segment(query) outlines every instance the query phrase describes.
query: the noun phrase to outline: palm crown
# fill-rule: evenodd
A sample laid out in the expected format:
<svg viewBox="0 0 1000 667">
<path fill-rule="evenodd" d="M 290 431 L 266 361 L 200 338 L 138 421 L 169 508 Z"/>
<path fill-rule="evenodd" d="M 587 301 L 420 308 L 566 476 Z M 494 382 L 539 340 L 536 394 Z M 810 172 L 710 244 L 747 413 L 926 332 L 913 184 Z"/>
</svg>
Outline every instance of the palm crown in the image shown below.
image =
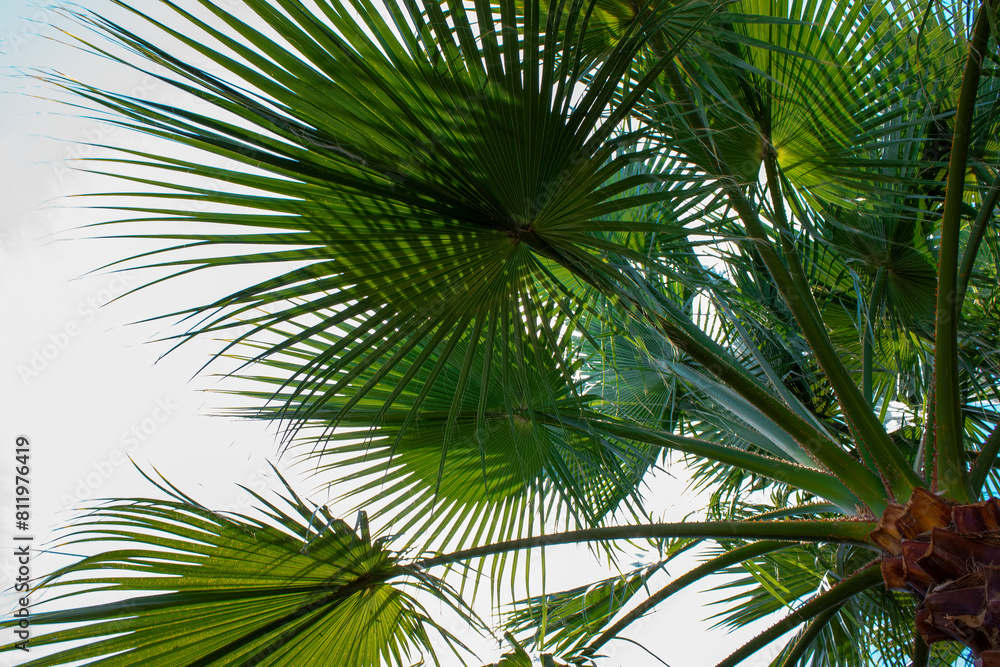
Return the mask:
<svg viewBox="0 0 1000 667">
<path fill-rule="evenodd" d="M 79 520 L 79 539 L 130 542 L 55 572 L 45 584 L 145 592 L 127 601 L 36 613 L 33 623 L 94 622 L 44 635 L 38 643 L 93 639 L 30 665 L 102 657 L 102 664 L 137 664 L 171 646 L 163 664 L 327 664 L 334 654 L 353 664 L 409 664 L 417 653 L 434 657 L 433 633 L 461 655 L 462 643 L 432 619 L 413 593 L 438 597 L 475 624 L 475 614 L 434 568 L 472 564 L 463 574 L 500 582 L 523 570 L 518 551 L 557 543 L 596 542 L 612 556 L 623 538 L 666 550 L 653 569 L 701 540 L 712 540 L 710 559 L 658 592 L 646 590 L 647 567 L 580 588 L 521 600 L 504 620 L 512 648 L 500 664 L 528 664 L 528 649 L 545 651 L 544 660 L 589 664 L 638 617 L 683 587 L 717 572 L 741 573 L 722 621 L 739 626 L 791 606 L 790 614 L 721 663 L 731 666 L 793 630 L 775 664 L 950 664 L 966 647 L 980 664 L 1000 664 L 1000 620 L 993 620 L 1000 507 L 988 502 L 1000 437 L 996 422 L 998 119 L 995 7 L 843 1 L 709 3 L 701 0 L 436 3 L 245 0 L 249 21 L 204 0 L 187 8 L 164 1 L 177 23 L 144 18 L 155 38 L 89 13 L 74 16 L 113 44 L 83 42 L 87 48 L 154 75 L 188 95 L 188 107 L 147 101 L 54 75 L 51 81 L 115 123 L 201 152 L 206 159 L 120 149 L 104 169 L 130 184 L 130 225 L 168 245 L 131 261 L 176 275 L 250 263 L 267 267 L 272 276 L 182 313 L 185 337 L 223 334 L 254 406 L 236 413 L 283 423 L 286 444 L 314 463 L 312 470 L 362 511 L 354 528 L 285 490 L 281 503 L 258 496 L 264 518 L 216 515 L 162 480 L 168 500 L 120 500 Z M 654 523 L 640 489 L 665 451 L 681 452 L 712 499 L 706 522 Z M 156 40 L 178 42 L 211 65 L 196 68 Z M 181 634 L 178 618 L 203 621 Z"/>
</svg>

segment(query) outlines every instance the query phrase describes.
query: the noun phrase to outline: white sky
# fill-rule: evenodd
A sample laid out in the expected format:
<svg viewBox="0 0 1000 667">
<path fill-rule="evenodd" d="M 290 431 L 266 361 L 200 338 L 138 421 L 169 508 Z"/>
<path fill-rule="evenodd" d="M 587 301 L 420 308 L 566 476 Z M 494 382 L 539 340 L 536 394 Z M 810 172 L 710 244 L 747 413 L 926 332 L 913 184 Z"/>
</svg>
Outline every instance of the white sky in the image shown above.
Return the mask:
<svg viewBox="0 0 1000 667">
<path fill-rule="evenodd" d="M 211 508 L 249 511 L 248 497 L 235 485 L 275 488 L 267 461 L 277 461 L 274 433 L 262 424 L 212 417 L 207 413 L 226 404 L 224 398 L 204 391 L 220 385 L 212 377 L 191 378 L 216 347 L 210 340 L 190 344 L 157 363 L 167 345 L 147 342 L 163 331 L 164 324 L 129 324 L 191 303 L 191 283 L 133 295 L 113 303 L 108 302 L 140 284 L 140 278 L 91 271 L 136 249 L 125 242 L 68 239 L 89 234 L 72 229 L 107 217 L 105 213 L 83 209 L 66 195 L 115 189 L 115 185 L 102 178 L 72 171 L 69 163 L 92 150 L 76 142 L 130 143 L 149 142 L 92 120 L 69 116 L 72 110 L 43 99 L 54 92 L 22 73 L 29 68 L 50 68 L 116 89 L 158 96 L 167 92 L 138 75 L 108 69 L 40 35 L 58 35 L 42 23 L 66 24 L 55 12 L 22 0 L 6 0 L 0 4 L 0 60 L 3 67 L 0 131 L 0 344 L 4 356 L 0 376 L 0 606 L 5 614 L 16 604 L 11 591 L 16 563 L 12 555 L 14 438 L 22 434 L 31 439 L 31 533 L 35 550 L 44 548 L 71 514 L 70 507 L 95 498 L 144 496 L 155 492 L 127 460 L 129 456 L 148 471 L 153 468 Z M 727 637 L 722 631 L 709 632 L 702 619 L 715 612 L 694 589 L 676 596 L 659 611 L 633 626 L 632 634 L 673 667 L 714 665 L 758 630 Z M 550 590 L 579 585 L 610 574 L 582 550 L 571 550 L 547 579 Z M 679 520 L 696 506 L 696 500 L 682 495 L 682 483 L 659 483 L 651 506 L 670 520 Z M 659 663 L 634 646 L 619 641 L 606 647 L 614 656 L 603 665 L 650 665 Z M 41 575 L 66 561 L 53 554 L 36 554 L 32 574 Z M 485 649 L 482 659 L 496 659 L 489 646 L 457 631 L 462 639 Z M 22 657 L 0 656 L 0 665 L 17 665 Z M 154 0 L 136 0 L 139 7 L 154 6 Z M 760 656 L 749 665 L 765 665 L 770 661 Z M 304 492 L 313 487 L 306 481 L 296 486 Z M 4 634 L 0 644 L 13 640 Z"/>
</svg>

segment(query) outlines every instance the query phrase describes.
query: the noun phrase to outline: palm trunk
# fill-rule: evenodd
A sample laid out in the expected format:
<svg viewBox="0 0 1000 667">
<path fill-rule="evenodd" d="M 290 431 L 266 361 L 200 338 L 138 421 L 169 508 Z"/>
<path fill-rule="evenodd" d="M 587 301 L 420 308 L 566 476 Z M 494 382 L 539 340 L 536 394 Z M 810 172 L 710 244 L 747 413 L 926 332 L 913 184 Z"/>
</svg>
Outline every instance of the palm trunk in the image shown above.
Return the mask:
<svg viewBox="0 0 1000 667">
<path fill-rule="evenodd" d="M 927 644 L 954 639 L 971 648 L 978 667 L 1000 667 L 1000 498 L 973 504 L 953 504 L 923 489 L 917 489 L 905 506 L 893 505 L 886 510 L 871 538 L 885 553 L 881 565 L 882 573 L 887 589 L 914 593 L 920 601 L 916 615 L 916 628 Z"/>
</svg>

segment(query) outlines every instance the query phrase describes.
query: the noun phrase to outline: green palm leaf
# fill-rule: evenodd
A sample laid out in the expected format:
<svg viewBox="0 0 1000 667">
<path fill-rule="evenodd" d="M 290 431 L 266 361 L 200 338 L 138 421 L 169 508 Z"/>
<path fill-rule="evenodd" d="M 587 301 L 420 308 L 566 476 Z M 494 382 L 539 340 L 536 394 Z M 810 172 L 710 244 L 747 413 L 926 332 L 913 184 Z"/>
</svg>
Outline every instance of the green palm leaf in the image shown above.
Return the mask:
<svg viewBox="0 0 1000 667">
<path fill-rule="evenodd" d="M 464 645 L 432 620 L 412 595 L 422 591 L 461 611 L 468 619 L 475 617 L 445 583 L 426 574 L 407 571 L 382 540 L 371 540 L 363 513 L 355 530 L 324 508 L 311 508 L 288 488 L 280 507 L 248 490 L 265 509 L 263 519 L 215 514 L 166 484 L 158 487 L 173 496 L 172 500 L 111 501 L 78 519 L 67 542 L 117 546 L 52 573 L 41 585 L 53 592 L 68 587 L 84 587 L 49 599 L 46 604 L 90 594 L 137 595 L 117 601 L 64 610 L 33 610 L 32 626 L 74 625 L 31 638 L 33 647 L 87 639 L 89 643 L 23 664 L 38 667 L 97 657 L 100 665 L 233 665 L 252 664 L 285 665 L 329 664 L 333 659 L 349 665 L 410 665 L 418 655 L 437 663 L 432 634 L 438 634 L 453 651 Z"/>
<path fill-rule="evenodd" d="M 915 158 L 889 160 L 883 151 L 919 147 L 922 137 L 904 136 L 909 123 L 921 127 L 932 119 L 911 114 L 913 97 L 926 98 L 925 76 L 899 66 L 910 61 L 930 62 L 937 58 L 955 79 L 955 60 L 961 53 L 947 25 L 927 24 L 921 34 L 928 52 L 915 57 L 911 40 L 913 19 L 906 9 L 888 3 L 822 2 L 812 4 L 746 1 L 733 5 L 731 30 L 719 30 L 691 43 L 682 54 L 683 76 L 679 70 L 651 95 L 647 116 L 678 142 L 689 159 L 710 174 L 731 177 L 750 186 L 757 182 L 762 161 L 771 154 L 791 183 L 823 201 L 850 202 L 872 190 L 880 193 L 887 169 L 915 164 Z M 943 95 L 955 93 L 943 76 L 937 77 Z M 689 99 L 679 92 L 681 81 L 691 88 Z"/>
<path fill-rule="evenodd" d="M 787 667 L 798 665 L 861 667 L 871 664 L 875 656 L 879 665 L 904 667 L 910 663 L 910 645 L 913 639 L 913 604 L 910 598 L 875 587 L 854 596 L 843 605 L 833 608 L 827 618 L 816 617 L 823 625 L 813 628 L 803 627 L 786 641 L 785 647 L 772 664 Z M 870 551 L 837 546 L 800 544 L 749 559 L 729 572 L 737 577 L 716 590 L 738 591 L 717 604 L 729 607 L 717 616 L 721 625 L 738 626 L 786 613 L 834 586 L 847 575 L 869 561 Z M 945 643 L 934 645 L 934 664 L 954 664 L 962 650 L 954 645 Z M 797 658 L 790 662 L 794 647 L 798 649 Z"/>
<path fill-rule="evenodd" d="M 162 20 L 114 0 L 138 19 L 139 29 L 84 11 L 75 16 L 110 42 L 84 41 L 86 49 L 159 78 L 177 98 L 171 104 L 110 92 L 58 75 L 48 77 L 90 113 L 160 140 L 157 148 L 118 151 L 104 163 L 84 163 L 125 183 L 111 204 L 119 236 L 157 241 L 156 249 L 112 266 L 152 268 L 152 282 L 249 266 L 258 271 L 249 286 L 202 299 L 178 314 L 177 344 L 203 333 L 226 339 L 219 355 L 238 360 L 240 416 L 278 421 L 297 453 L 342 500 L 376 511 L 378 525 L 351 527 L 291 494 L 260 519 L 213 514 L 171 487 L 172 500 L 111 501 L 77 524 L 72 539 L 113 548 L 65 568 L 45 583 L 56 591 L 133 595 L 124 602 L 36 613 L 36 624 L 90 623 L 41 636 L 39 643 L 91 642 L 30 664 L 97 658 L 99 664 L 142 664 L 165 652 L 178 664 L 317 664 L 400 664 L 432 659 L 435 631 L 457 652 L 462 645 L 431 621 L 411 593 L 429 593 L 466 617 L 471 613 L 427 568 L 470 563 L 475 587 L 490 574 L 498 592 L 524 550 L 564 543 L 620 540 L 715 539 L 723 551 L 626 611 L 643 589 L 647 570 L 524 601 L 507 620 L 512 629 L 580 665 L 638 616 L 680 588 L 740 562 L 721 623 L 738 626 L 791 612 L 721 664 L 733 665 L 798 627 L 774 665 L 902 662 L 912 635 L 912 610 L 885 592 L 871 553 L 876 516 L 922 486 L 969 501 L 982 485 L 995 492 L 997 386 L 996 73 L 992 50 L 983 73 L 967 65 L 963 8 L 849 0 L 705 2 L 679 1 L 246 0 L 242 19 L 205 0 L 161 0 Z M 683 451 L 712 493 L 705 522 L 649 524 L 639 491 L 659 449 Z M 953 135 L 957 156 L 969 145 L 969 166 L 949 173 L 947 225 L 939 223 Z M 511 634 L 502 664 L 525 664 L 531 657 Z M 172 41 L 203 60 L 198 68 L 162 44 Z M 960 299 L 952 318 L 945 306 L 954 284 Z M 617 510 L 636 524 L 607 526 Z M 974 43 L 991 45 L 982 19 Z M 953 661 L 957 651 L 946 646 L 934 658 Z M 935 442 L 935 413 L 948 415 Z"/>
<path fill-rule="evenodd" d="M 288 405 L 311 414 L 310 428 L 300 433 L 301 456 L 322 482 L 359 507 L 393 507 L 393 523 L 381 528 L 426 548 L 448 544 L 455 548 L 534 534 L 555 517 L 569 528 L 596 524 L 623 504 L 635 508 L 642 475 L 655 457 L 652 448 L 633 446 L 559 426 L 563 416 L 585 420 L 592 397 L 582 394 L 583 379 L 568 383 L 555 359 L 543 353 L 543 345 L 525 343 L 518 349 L 497 349 L 501 345 L 471 346 L 461 341 L 450 360 L 439 364 L 436 354 L 421 366 L 404 357 L 405 363 L 417 369 L 410 384 L 403 386 L 397 372 L 391 372 L 340 418 L 353 387 L 329 400 L 321 399 L 327 392 L 302 393 L 288 376 L 294 374 L 298 359 L 320 354 L 333 342 L 328 336 L 315 336 L 286 353 L 287 362 L 273 356 L 257 367 L 273 369 L 274 374 L 249 376 L 261 389 L 259 393 L 238 392 L 258 404 L 273 398 L 273 407 L 237 409 L 235 415 L 275 420 Z M 490 353 L 505 360 L 518 371 L 505 377 L 485 372 Z M 322 401 L 322 406 L 298 408 L 297 401 Z M 334 431 L 327 426 L 335 421 L 342 427 Z"/>
<path fill-rule="evenodd" d="M 174 241 L 174 259 L 140 261 L 179 274 L 232 265 L 264 265 L 276 276 L 187 311 L 192 326 L 179 337 L 232 331 L 231 347 L 274 327 L 298 327 L 298 333 L 260 352 L 261 360 L 321 334 L 334 339 L 322 353 L 299 362 L 295 397 L 321 392 L 319 400 L 293 402 L 299 409 L 281 414 L 297 427 L 350 385 L 352 394 L 329 423 L 335 425 L 391 372 L 402 392 L 431 355 L 436 359 L 432 377 L 448 363 L 469 370 L 472 357 L 457 358 L 457 349 L 489 344 L 512 350 L 528 339 L 556 360 L 565 354 L 546 325 L 559 319 L 568 332 L 583 331 L 591 287 L 615 294 L 619 275 L 608 263 L 608 252 L 637 256 L 626 247 L 609 246 L 602 236 L 609 232 L 647 229 L 651 222 L 614 215 L 656 201 L 692 199 L 701 188 L 668 189 L 663 184 L 679 178 L 649 172 L 618 179 L 620 169 L 649 155 L 648 148 L 633 148 L 643 134 L 620 134 L 629 106 L 609 106 L 645 37 L 633 29 L 597 61 L 574 45 L 573 33 L 557 41 L 555 29 L 527 11 L 523 36 L 478 34 L 474 28 L 515 21 L 507 4 L 499 12 L 477 4 L 473 21 L 460 2 L 448 6 L 453 25 L 443 19 L 438 4 L 387 3 L 388 24 L 374 6 L 358 5 L 358 18 L 340 1 L 320 1 L 317 16 L 296 0 L 283 0 L 280 12 L 261 0 L 246 3 L 279 37 L 271 38 L 207 1 L 200 3 L 241 40 L 227 36 L 166 0 L 185 29 L 154 25 L 227 72 L 227 80 L 189 65 L 119 25 L 89 14 L 80 18 L 155 68 L 155 75 L 213 110 L 168 106 L 99 90 L 64 78 L 55 82 L 114 117 L 113 122 L 203 152 L 205 159 L 195 160 L 126 151 L 110 163 L 125 181 L 166 190 L 157 194 L 139 191 L 151 204 L 131 206 L 141 237 Z M 183 180 L 193 175 L 221 183 L 221 191 L 197 187 Z M 668 28 L 681 41 L 693 26 L 682 19 Z M 153 169 L 149 178 L 130 175 L 140 166 Z M 488 373 L 516 371 L 490 364 Z M 214 233 L 189 223 L 213 223 Z M 453 401 L 458 403 L 465 387 L 459 383 Z M 177 224 L 195 231 L 174 234 Z"/>
<path fill-rule="evenodd" d="M 631 602 L 644 587 L 649 576 L 662 567 L 663 563 L 658 564 L 568 590 L 544 595 L 516 602 L 504 622 L 514 632 L 530 638 L 533 644 L 552 650 L 566 659 L 583 664 L 596 656 L 583 645 L 606 627 L 625 605 Z"/>
</svg>

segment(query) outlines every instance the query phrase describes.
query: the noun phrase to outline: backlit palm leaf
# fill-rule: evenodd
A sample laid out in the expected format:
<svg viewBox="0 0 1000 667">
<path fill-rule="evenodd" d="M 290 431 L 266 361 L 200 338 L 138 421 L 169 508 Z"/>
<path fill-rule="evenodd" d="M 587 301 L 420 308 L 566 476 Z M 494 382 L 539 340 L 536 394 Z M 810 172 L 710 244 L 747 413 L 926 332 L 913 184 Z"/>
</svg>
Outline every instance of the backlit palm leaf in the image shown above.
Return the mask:
<svg viewBox="0 0 1000 667">
<path fill-rule="evenodd" d="M 289 489 L 282 509 L 249 490 L 265 510 L 265 519 L 213 513 L 171 487 L 160 485 L 174 500 L 115 500 L 92 511 L 74 524 L 68 544 L 87 543 L 116 546 L 57 571 L 42 584 L 53 592 L 70 586 L 72 591 L 49 601 L 90 593 L 136 594 L 120 601 L 65 610 L 35 611 L 31 618 L 33 628 L 70 623 L 72 627 L 32 637 L 32 648 L 78 640 L 93 640 L 82 647 L 22 663 L 37 667 L 87 658 L 101 658 L 100 665 L 314 665 L 318 664 L 381 665 L 410 665 L 421 657 L 437 662 L 431 635 L 441 635 L 452 650 L 463 645 L 431 620 L 412 594 L 423 591 L 454 607 L 462 604 L 444 583 L 425 574 L 409 573 L 381 540 L 371 541 L 363 514 L 355 530 L 323 508 L 311 509 Z"/>
<path fill-rule="evenodd" d="M 524 343 L 517 349 L 502 349 L 498 343 L 471 348 L 464 340 L 432 379 L 430 368 L 438 368 L 436 355 L 418 369 L 411 384 L 401 388 L 397 372 L 391 372 L 340 418 L 343 404 L 349 400 L 352 388 L 311 410 L 310 430 L 301 432 L 299 443 L 309 451 L 299 452 L 320 481 L 360 507 L 392 506 L 393 523 L 380 528 L 426 547 L 450 544 L 455 548 L 538 533 L 544 524 L 556 517 L 569 528 L 598 523 L 624 502 L 635 503 L 639 484 L 652 456 L 648 448 L 610 442 L 585 432 L 567 430 L 558 426 L 562 415 L 586 419 L 592 397 L 582 396 L 582 381 L 569 383 L 556 362 L 541 345 Z M 241 416 L 274 420 L 287 404 L 304 412 L 296 402 L 317 400 L 323 392 L 308 394 L 295 391 L 295 381 L 282 390 L 286 377 L 297 369 L 297 359 L 322 354 L 332 339 L 317 335 L 286 352 L 287 363 L 273 356 L 257 367 L 273 369 L 274 374 L 249 377 L 262 388 L 259 394 L 239 392 L 263 404 L 273 397 L 274 408 L 237 410 Z M 490 354 L 517 370 L 504 377 L 484 371 Z M 336 419 L 341 427 L 335 432 L 327 426 Z M 459 384 L 465 389 L 457 402 L 455 396 Z M 467 369 L 458 363 L 470 358 Z"/>
<path fill-rule="evenodd" d="M 912 633 L 909 611 L 884 592 L 872 545 L 890 569 L 901 562 L 893 531 L 923 515 L 894 505 L 912 496 L 938 509 L 930 525 L 948 533 L 953 506 L 921 488 L 950 495 L 963 517 L 987 513 L 970 505 L 984 484 L 995 484 L 997 373 L 996 244 L 996 74 L 987 21 L 978 21 L 970 57 L 962 8 L 837 0 L 738 3 L 577 1 L 245 0 L 243 19 L 207 0 L 161 1 L 162 20 L 130 8 L 139 29 L 84 11 L 77 18 L 111 40 L 87 46 L 169 84 L 171 103 L 139 99 L 52 75 L 84 108 L 160 140 L 155 149 L 121 149 L 101 167 L 138 192 L 110 193 L 136 236 L 162 244 L 118 266 L 152 266 L 157 274 L 215 275 L 243 264 L 259 271 L 249 286 L 193 304 L 176 339 L 205 333 L 228 339 L 220 354 L 239 360 L 245 416 L 274 420 L 339 498 L 380 512 L 373 531 L 363 517 L 355 530 L 293 497 L 263 520 L 215 515 L 176 492 L 172 501 L 113 501 L 77 529 L 79 538 L 134 543 L 63 569 L 50 585 L 147 594 L 118 604 L 36 614 L 42 623 L 94 622 L 41 640 L 96 639 L 96 643 L 36 663 L 104 656 L 103 664 L 141 663 L 165 647 L 180 664 L 313 664 L 335 658 L 347 664 L 404 663 L 430 655 L 431 621 L 404 588 L 411 585 L 472 616 L 426 568 L 470 563 L 476 586 L 490 574 L 497 589 L 509 581 L 505 555 L 555 543 L 714 538 L 723 551 L 648 598 L 650 608 L 686 584 L 740 563 L 723 622 L 742 625 L 792 611 L 721 664 L 731 667 L 797 627 L 778 663 L 859 664 L 881 653 L 901 663 Z M 527 601 L 513 616 L 515 629 L 534 629 L 539 651 L 554 639 L 562 659 L 585 664 L 633 618 L 624 601 L 641 597 L 644 572 Z M 659 448 L 699 458 L 698 482 L 712 485 L 707 522 L 607 526 L 609 516 L 646 517 L 639 491 Z M 500 663 L 522 664 L 532 656 L 509 634 L 514 649 Z M 942 301 L 972 285 L 963 308 Z M 978 52 L 990 54 L 981 77 Z"/>
<path fill-rule="evenodd" d="M 771 665 L 785 667 L 800 665 L 862 667 L 873 664 L 873 657 L 877 656 L 878 664 L 887 667 L 906 667 L 910 660 L 908 653 L 901 653 L 899 648 L 912 642 L 913 604 L 909 598 L 878 588 L 860 593 L 843 605 L 832 609 L 828 617 L 816 617 L 822 625 L 808 634 L 809 625 L 785 640 L 785 647 Z M 720 624 L 739 626 L 757 620 L 782 616 L 812 597 L 828 589 L 870 559 L 868 550 L 807 545 L 796 545 L 749 559 L 729 572 L 738 577 L 715 590 L 738 591 L 716 604 L 728 606 L 727 611 L 716 615 Z M 935 645 L 933 664 L 953 664 L 961 651 L 951 644 Z M 789 662 L 793 649 L 798 649 L 796 660 Z"/>
<path fill-rule="evenodd" d="M 454 26 L 445 21 L 437 4 L 388 3 L 381 14 L 371 5 L 348 6 L 323 0 L 315 17 L 297 0 L 273 3 L 251 0 L 246 5 L 277 34 L 269 37 L 206 0 L 200 3 L 240 39 L 232 38 L 168 2 L 184 29 L 156 26 L 228 73 L 225 79 L 189 65 L 121 26 L 89 14 L 81 19 L 130 49 L 164 80 L 210 108 L 169 106 L 102 91 L 62 78 L 57 83 L 116 116 L 115 122 L 203 152 L 204 161 L 123 151 L 116 168 L 132 175 L 138 165 L 152 168 L 151 177 L 120 176 L 137 184 L 166 188 L 137 211 L 139 235 L 179 242 L 178 248 L 198 249 L 199 259 L 181 256 L 152 265 L 185 272 L 236 264 L 269 266 L 276 276 L 191 310 L 191 333 L 233 331 L 234 345 L 271 327 L 293 325 L 300 332 L 259 353 L 262 359 L 321 334 L 332 340 L 322 353 L 300 361 L 295 397 L 321 392 L 316 400 L 295 402 L 301 409 L 281 415 L 299 425 L 349 385 L 353 393 L 329 422 L 333 426 L 391 372 L 401 392 L 433 354 L 432 380 L 448 363 L 467 371 L 474 360 L 455 351 L 493 344 L 511 350 L 528 340 L 556 360 L 564 359 L 567 337 L 545 327 L 558 318 L 569 332 L 581 330 L 592 285 L 614 294 L 618 274 L 606 263 L 608 250 L 634 256 L 626 247 L 611 249 L 598 233 L 648 229 L 650 220 L 615 219 L 615 214 L 655 201 L 692 199 L 702 191 L 696 186 L 671 191 L 662 185 L 679 177 L 644 173 L 617 180 L 619 170 L 649 153 L 632 147 L 641 135 L 619 136 L 629 106 L 608 107 L 645 37 L 634 29 L 598 62 L 528 14 L 523 35 L 496 34 L 486 27 L 516 20 L 507 4 L 499 13 L 479 4 L 471 17 L 458 1 L 448 7 Z M 682 39 L 694 25 L 686 18 L 664 28 Z M 188 184 L 191 175 L 217 182 L 222 191 Z M 457 383 L 453 402 L 460 401 L 466 385 Z M 189 223 L 214 223 L 217 234 Z M 488 373 L 514 373 L 489 364 Z M 567 378 L 572 366 L 558 362 Z"/>
<path fill-rule="evenodd" d="M 655 564 L 569 590 L 552 593 L 515 602 L 507 614 L 506 626 L 532 644 L 553 651 L 573 664 L 589 664 L 600 652 L 587 646 L 587 642 L 606 628 L 626 606 L 643 597 L 643 591 L 648 592 L 647 580 L 665 565 L 669 558 L 684 551 L 689 542 L 683 541 L 667 556 Z"/>
</svg>

